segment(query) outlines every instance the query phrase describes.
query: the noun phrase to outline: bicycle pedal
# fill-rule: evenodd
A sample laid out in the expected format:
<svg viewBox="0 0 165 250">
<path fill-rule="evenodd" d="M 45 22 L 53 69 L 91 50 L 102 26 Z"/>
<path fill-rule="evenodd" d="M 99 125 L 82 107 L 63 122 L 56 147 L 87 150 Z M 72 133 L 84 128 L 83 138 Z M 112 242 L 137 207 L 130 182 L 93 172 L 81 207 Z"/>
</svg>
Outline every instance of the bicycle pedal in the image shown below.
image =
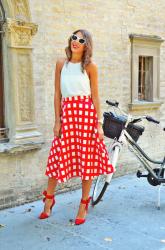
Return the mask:
<svg viewBox="0 0 165 250">
<path fill-rule="evenodd" d="M 139 178 L 144 177 L 148 177 L 148 173 L 147 175 L 143 174 L 142 173 L 139 169 L 137 172 L 137 177 Z"/>
</svg>

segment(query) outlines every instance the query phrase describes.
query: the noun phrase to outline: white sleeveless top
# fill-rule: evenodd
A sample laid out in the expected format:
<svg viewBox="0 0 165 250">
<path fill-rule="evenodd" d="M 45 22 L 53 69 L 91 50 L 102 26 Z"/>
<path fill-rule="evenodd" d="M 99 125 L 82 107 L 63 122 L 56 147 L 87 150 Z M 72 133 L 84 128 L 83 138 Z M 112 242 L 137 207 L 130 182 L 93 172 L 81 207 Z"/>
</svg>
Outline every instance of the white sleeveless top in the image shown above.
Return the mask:
<svg viewBox="0 0 165 250">
<path fill-rule="evenodd" d="M 80 95 L 91 95 L 90 81 L 87 73 L 85 69 L 85 71 L 86 72 L 82 73 L 81 68 L 81 62 L 77 63 L 74 63 L 70 62 L 67 64 L 66 65 L 66 60 L 61 71 L 61 83 L 60 81 L 61 91 L 62 97 L 66 97 Z"/>
</svg>

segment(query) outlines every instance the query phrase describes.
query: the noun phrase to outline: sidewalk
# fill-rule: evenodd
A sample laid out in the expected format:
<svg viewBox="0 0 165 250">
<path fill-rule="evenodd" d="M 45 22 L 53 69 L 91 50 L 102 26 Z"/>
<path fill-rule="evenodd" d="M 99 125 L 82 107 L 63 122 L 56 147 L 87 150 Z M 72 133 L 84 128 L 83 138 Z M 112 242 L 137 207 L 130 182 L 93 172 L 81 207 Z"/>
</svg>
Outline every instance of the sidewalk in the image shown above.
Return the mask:
<svg viewBox="0 0 165 250">
<path fill-rule="evenodd" d="M 0 211 L 0 224 L 5 225 L 0 228 L 0 250 L 78 250 L 76 249 L 84 250 L 88 248 L 90 250 L 99 250 L 103 249 L 118 250 L 165 250 L 165 187 L 161 187 L 161 206 L 159 211 L 156 206 L 157 202 L 158 187 L 154 187 L 150 185 L 145 178 L 138 179 L 135 174 L 125 176 L 116 178 L 112 180 L 111 186 L 109 186 L 102 201 L 93 208 L 90 204 L 85 224 L 77 226 L 68 221 L 76 216 L 81 196 L 81 189 L 57 195 L 56 198 L 56 204 L 53 208 L 52 216 L 45 220 L 39 220 L 37 217 L 43 208 L 43 204 L 41 200 L 20 206 Z"/>
</svg>

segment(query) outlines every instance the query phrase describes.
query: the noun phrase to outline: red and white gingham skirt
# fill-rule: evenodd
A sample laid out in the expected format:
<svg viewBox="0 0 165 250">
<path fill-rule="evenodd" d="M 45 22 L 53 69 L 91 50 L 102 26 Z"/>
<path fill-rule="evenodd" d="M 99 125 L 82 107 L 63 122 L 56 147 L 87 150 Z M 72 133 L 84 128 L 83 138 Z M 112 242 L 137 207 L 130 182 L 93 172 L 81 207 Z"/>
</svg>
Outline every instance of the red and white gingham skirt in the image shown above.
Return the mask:
<svg viewBox="0 0 165 250">
<path fill-rule="evenodd" d="M 105 144 L 104 139 L 100 140 L 97 127 L 97 123 L 98 119 L 95 107 L 92 100 L 91 96 L 85 95 L 76 95 L 78 96 L 62 97 L 61 108 L 62 106 L 61 123 L 61 137 L 54 136 L 47 161 L 47 165 L 45 173 L 48 177 L 52 177 L 58 180 L 59 183 L 64 182 L 73 177 L 81 177 L 82 180 L 87 180 L 92 179 L 96 176 L 103 174 L 108 174 L 114 172 L 115 170 L 110 161 L 107 149 Z"/>
</svg>

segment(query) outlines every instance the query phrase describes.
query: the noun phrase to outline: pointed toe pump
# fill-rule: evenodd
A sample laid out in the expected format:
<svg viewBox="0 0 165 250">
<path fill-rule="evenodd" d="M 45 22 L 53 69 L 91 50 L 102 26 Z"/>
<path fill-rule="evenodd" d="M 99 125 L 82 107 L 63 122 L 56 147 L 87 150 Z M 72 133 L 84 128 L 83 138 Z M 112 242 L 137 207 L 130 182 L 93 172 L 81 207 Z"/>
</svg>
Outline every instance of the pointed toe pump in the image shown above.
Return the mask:
<svg viewBox="0 0 165 250">
<path fill-rule="evenodd" d="M 46 190 L 44 190 L 42 194 L 46 197 L 43 198 L 43 202 L 45 202 L 46 199 L 52 199 L 52 204 L 50 208 L 50 214 L 48 214 L 44 212 L 43 212 L 39 215 L 39 219 L 45 219 L 49 217 L 52 211 L 52 209 L 55 203 L 54 195 L 48 195 Z"/>
<path fill-rule="evenodd" d="M 81 199 L 81 203 L 84 204 L 86 204 L 85 208 L 86 212 L 87 215 L 88 210 L 88 206 L 90 201 L 92 197 L 87 197 L 89 198 L 85 200 Z M 79 225 L 84 223 L 86 220 L 85 218 L 76 218 L 75 221 L 75 225 Z"/>
</svg>

